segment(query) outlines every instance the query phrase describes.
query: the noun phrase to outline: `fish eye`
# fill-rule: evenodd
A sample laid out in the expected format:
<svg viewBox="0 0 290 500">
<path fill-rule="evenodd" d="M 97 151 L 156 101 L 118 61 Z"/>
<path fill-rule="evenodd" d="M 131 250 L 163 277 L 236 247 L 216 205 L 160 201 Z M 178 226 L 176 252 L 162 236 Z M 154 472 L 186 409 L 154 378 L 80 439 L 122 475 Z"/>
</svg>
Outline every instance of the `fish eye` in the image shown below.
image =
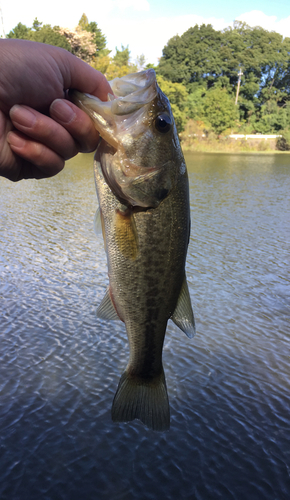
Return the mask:
<svg viewBox="0 0 290 500">
<path fill-rule="evenodd" d="M 166 133 L 170 131 L 172 123 L 171 119 L 169 115 L 165 113 L 162 113 L 158 115 L 155 120 L 155 126 L 158 131 L 162 133 Z"/>
</svg>

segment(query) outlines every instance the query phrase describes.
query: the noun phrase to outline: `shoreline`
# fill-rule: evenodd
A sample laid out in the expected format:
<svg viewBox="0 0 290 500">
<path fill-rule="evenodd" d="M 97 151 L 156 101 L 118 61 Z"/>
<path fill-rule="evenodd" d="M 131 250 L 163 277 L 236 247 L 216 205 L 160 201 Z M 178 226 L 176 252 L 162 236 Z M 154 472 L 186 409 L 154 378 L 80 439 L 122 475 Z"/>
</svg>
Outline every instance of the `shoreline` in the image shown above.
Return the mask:
<svg viewBox="0 0 290 500">
<path fill-rule="evenodd" d="M 290 151 L 268 150 L 267 151 L 251 150 L 246 151 L 244 150 L 229 150 L 201 149 L 195 149 L 189 148 L 182 146 L 182 142 L 181 145 L 183 152 L 187 154 L 190 153 L 195 153 L 216 154 L 240 154 L 273 155 L 278 155 L 282 154 L 289 155 Z"/>
<path fill-rule="evenodd" d="M 235 141 L 227 139 L 207 139 L 197 138 L 193 140 L 181 135 L 180 140 L 182 149 L 187 152 L 212 153 L 243 153 L 266 154 L 289 154 L 290 151 L 278 149 L 277 146 L 276 141 L 271 140 L 256 141 L 252 140 L 244 141 L 246 140 L 239 141 Z"/>
</svg>

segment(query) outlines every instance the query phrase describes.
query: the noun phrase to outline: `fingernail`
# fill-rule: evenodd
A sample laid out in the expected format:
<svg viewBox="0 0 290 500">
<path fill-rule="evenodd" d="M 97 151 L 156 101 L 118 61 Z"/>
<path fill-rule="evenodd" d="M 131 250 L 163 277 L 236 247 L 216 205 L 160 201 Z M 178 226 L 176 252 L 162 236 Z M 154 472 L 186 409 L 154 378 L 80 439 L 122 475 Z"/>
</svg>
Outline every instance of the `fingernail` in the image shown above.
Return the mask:
<svg viewBox="0 0 290 500">
<path fill-rule="evenodd" d="M 14 105 L 11 109 L 10 112 L 10 116 L 13 122 L 22 126 L 24 126 L 30 128 L 34 125 L 36 121 L 36 117 L 35 116 L 30 110 L 23 106 L 18 105 Z"/>
<path fill-rule="evenodd" d="M 10 145 L 15 147 L 18 148 L 22 148 L 25 146 L 26 142 L 26 140 L 21 137 L 13 132 L 9 132 L 7 136 L 7 141 Z"/>
<path fill-rule="evenodd" d="M 50 107 L 50 113 L 51 117 L 56 119 L 59 123 L 67 124 L 71 123 L 74 119 L 76 115 L 75 113 L 68 103 L 63 99 L 56 99 L 52 104 Z"/>
</svg>

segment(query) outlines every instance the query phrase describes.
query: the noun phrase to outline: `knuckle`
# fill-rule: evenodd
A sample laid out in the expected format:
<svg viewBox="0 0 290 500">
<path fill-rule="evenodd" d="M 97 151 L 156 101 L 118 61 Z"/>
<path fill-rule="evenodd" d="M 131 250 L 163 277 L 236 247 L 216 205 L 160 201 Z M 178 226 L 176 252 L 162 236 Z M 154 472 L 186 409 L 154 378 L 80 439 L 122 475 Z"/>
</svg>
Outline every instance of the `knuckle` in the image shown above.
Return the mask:
<svg viewBox="0 0 290 500">
<path fill-rule="evenodd" d="M 41 143 L 35 142 L 31 142 L 28 146 L 28 154 L 36 165 L 42 165 L 45 160 L 45 148 Z"/>
</svg>

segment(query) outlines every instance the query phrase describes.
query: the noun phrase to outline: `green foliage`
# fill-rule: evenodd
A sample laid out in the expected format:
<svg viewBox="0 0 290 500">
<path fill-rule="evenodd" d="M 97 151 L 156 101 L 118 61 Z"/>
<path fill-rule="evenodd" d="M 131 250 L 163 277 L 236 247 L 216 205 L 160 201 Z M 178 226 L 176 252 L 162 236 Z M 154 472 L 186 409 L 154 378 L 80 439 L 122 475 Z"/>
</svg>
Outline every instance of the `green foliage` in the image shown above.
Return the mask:
<svg viewBox="0 0 290 500">
<path fill-rule="evenodd" d="M 194 82 L 206 81 L 209 88 L 217 79 L 227 76 L 232 87 L 237 84 L 237 74 L 240 67 L 242 68 L 244 75 L 243 81 L 248 81 L 250 73 L 251 79 L 255 77 L 260 89 L 272 82 L 278 84 L 283 80 L 284 84 L 289 71 L 290 38 L 283 39 L 282 35 L 274 32 L 269 32 L 259 27 L 252 27 L 240 22 L 234 22 L 234 28 L 230 27 L 222 31 L 215 31 L 211 25 L 194 26 L 188 30 L 181 36 L 176 36 L 170 39 L 164 48 L 158 71 L 164 77 L 174 82 L 181 82 L 187 85 Z M 288 89 L 290 84 L 288 80 Z"/>
<path fill-rule="evenodd" d="M 80 19 L 78 25 L 82 30 L 90 32 L 94 34 L 94 42 L 96 46 L 96 55 L 100 54 L 105 55 L 103 52 L 106 48 L 106 38 L 99 27 L 98 26 L 96 22 L 89 22 L 87 17 L 86 14 L 83 14 Z"/>
<path fill-rule="evenodd" d="M 281 151 L 290 151 L 290 127 L 282 131 L 281 132 L 282 137 L 278 139 L 277 144 L 277 149 Z"/>
<path fill-rule="evenodd" d="M 7 38 L 20 39 L 30 39 L 30 34 L 32 30 L 25 25 L 20 22 L 19 22 L 16 27 L 7 34 Z"/>
<path fill-rule="evenodd" d="M 206 89 L 205 88 L 201 86 L 197 86 L 188 96 L 187 100 L 188 110 L 188 116 L 190 119 L 199 120 L 203 118 L 204 114 L 204 98 L 206 93 Z"/>
<path fill-rule="evenodd" d="M 278 133 L 282 130 L 286 129 L 289 124 L 289 108 L 287 105 L 280 107 L 277 104 L 275 100 L 268 100 L 265 104 L 261 106 L 259 119 L 255 125 L 256 132 L 265 134 L 274 133 Z"/>
<path fill-rule="evenodd" d="M 109 56 L 109 51 L 103 51 L 96 57 L 93 60 L 90 64 L 96 69 L 104 73 L 109 81 L 117 77 L 121 77 L 127 74 L 136 72 L 138 70 L 137 65 L 130 63 L 130 53 L 129 48 L 122 45 L 120 50 L 116 49 L 116 54 L 112 57 Z"/>
<path fill-rule="evenodd" d="M 137 56 L 137 61 L 136 59 L 138 69 L 141 70 L 143 70 L 145 66 L 146 62 L 146 59 L 144 54 L 139 55 L 141 56 Z"/>
<path fill-rule="evenodd" d="M 168 98 L 170 102 L 176 125 L 178 132 L 180 132 L 183 130 L 187 120 L 187 102 L 188 94 L 185 86 L 179 83 L 174 83 L 167 81 L 160 76 L 157 76 L 157 82 L 161 89 Z"/>
<path fill-rule="evenodd" d="M 38 21 L 37 17 L 36 17 L 33 22 L 33 24 L 32 29 L 36 31 L 39 31 L 40 30 L 43 23 Z"/>
<path fill-rule="evenodd" d="M 35 31 L 32 31 L 31 37 L 30 39 L 34 41 L 43 43 L 60 47 L 65 49 L 71 52 L 71 47 L 65 37 L 58 32 L 59 27 L 53 27 L 53 28 L 49 25 L 44 25 Z"/>
<path fill-rule="evenodd" d="M 91 65 L 96 69 L 104 73 L 109 81 L 117 77 L 121 77 L 127 74 L 137 72 L 137 65 L 130 63 L 130 53 L 129 48 L 122 45 L 119 51 L 116 46 L 116 52 L 113 58 L 109 57 L 109 53 L 105 54 L 104 52 L 98 57 L 94 59 L 93 63 Z"/>
<path fill-rule="evenodd" d="M 119 50 L 116 46 L 116 52 L 113 58 L 114 63 L 115 63 L 117 67 L 128 66 L 130 57 L 130 54 L 129 47 L 124 47 L 122 44 L 121 46 L 121 50 Z"/>
<path fill-rule="evenodd" d="M 21 23 L 17 23 L 19 24 L 6 36 L 9 38 L 14 38 L 30 40 L 56 46 L 61 47 L 71 52 L 71 46 L 63 35 L 59 33 L 59 27 L 52 27 L 48 24 L 44 25 L 35 18 L 31 29 Z"/>
<path fill-rule="evenodd" d="M 78 24 L 82 30 L 87 30 L 87 28 L 89 24 L 88 18 L 85 13 L 83 13 L 78 23 Z"/>
<path fill-rule="evenodd" d="M 157 73 L 167 80 L 185 85 L 189 94 L 187 101 L 189 119 L 201 119 L 210 124 L 217 134 L 229 126 L 264 133 L 277 132 L 289 126 L 289 113 L 286 105 L 290 98 L 290 39 L 274 32 L 270 32 L 260 27 L 251 27 L 244 23 L 236 21 L 233 26 L 221 31 L 215 31 L 211 25 L 193 26 L 182 35 L 171 38 L 163 50 Z M 234 97 L 237 91 L 238 73 L 242 69 L 242 74 L 238 104 L 234 107 Z"/>
<path fill-rule="evenodd" d="M 154 69 L 157 74 L 158 71 L 158 66 L 155 65 L 151 63 L 148 63 L 145 68 L 146 69 Z"/>
<path fill-rule="evenodd" d="M 160 61 L 158 73 L 167 79 L 173 82 L 187 85 L 192 82 L 196 82 L 200 81 L 205 77 L 215 77 L 222 72 L 220 54 L 222 33 L 214 30 L 211 25 L 203 25 L 199 27 L 197 26 L 191 28 L 181 36 L 177 35 L 169 40 L 168 44 L 163 48 L 163 55 Z"/>
<path fill-rule="evenodd" d="M 95 47 L 95 56 L 99 55 L 104 56 L 110 52 L 106 48 L 106 38 L 98 27 L 97 22 L 89 22 L 87 17 L 84 13 L 79 22 L 77 30 L 73 31 L 56 26 L 52 27 L 48 24 L 43 25 L 36 17 L 31 28 L 20 23 L 6 36 L 9 38 L 14 38 L 25 39 L 44 43 L 64 48 L 78 56 L 82 57 L 89 62 L 92 57 L 90 52 L 94 52 L 89 45 L 93 43 Z M 92 33 L 90 40 L 88 38 L 80 36 L 80 33 L 87 33 Z"/>
<path fill-rule="evenodd" d="M 235 122 L 238 118 L 238 111 L 233 99 L 226 90 L 219 87 L 208 90 L 204 98 L 203 104 L 204 116 L 207 122 L 209 122 L 214 132 L 219 135 L 220 134 L 231 127 Z"/>
</svg>

